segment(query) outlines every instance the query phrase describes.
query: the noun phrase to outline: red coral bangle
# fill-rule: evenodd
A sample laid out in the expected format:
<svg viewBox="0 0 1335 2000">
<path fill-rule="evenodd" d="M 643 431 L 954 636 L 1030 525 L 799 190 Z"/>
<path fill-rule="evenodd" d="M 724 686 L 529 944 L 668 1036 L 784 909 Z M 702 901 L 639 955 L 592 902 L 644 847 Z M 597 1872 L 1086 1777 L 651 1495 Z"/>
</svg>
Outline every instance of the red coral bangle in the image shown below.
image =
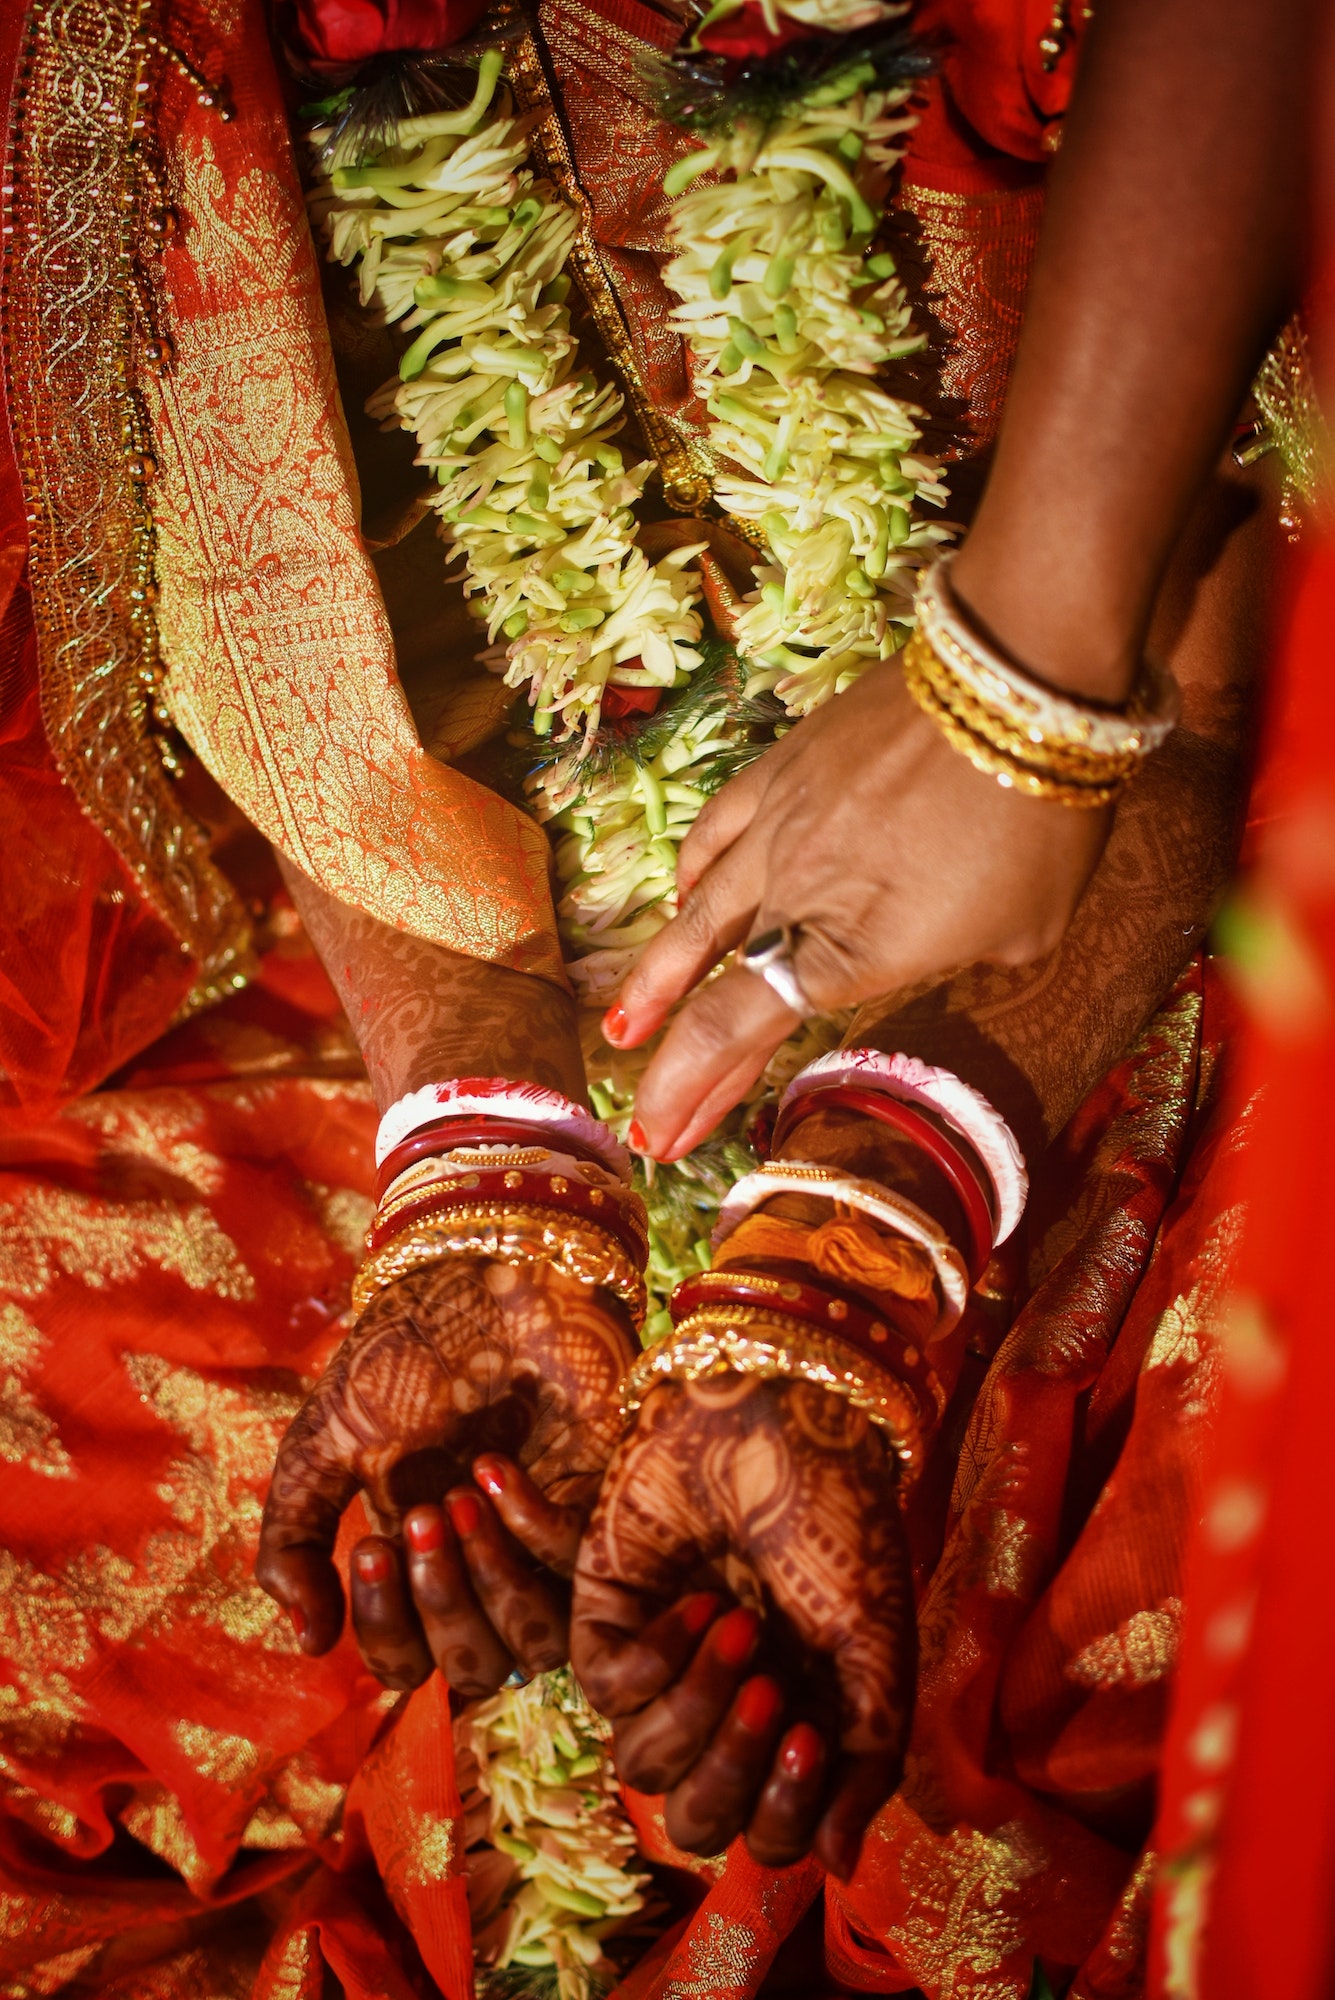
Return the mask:
<svg viewBox="0 0 1335 2000">
<path fill-rule="evenodd" d="M 593 1149 L 546 1126 L 481 1116 L 445 1119 L 415 1132 L 388 1153 L 377 1174 L 376 1193 L 379 1200 L 401 1173 L 424 1157 L 441 1155 L 472 1145 L 508 1145 L 522 1148 L 539 1147 L 553 1153 L 574 1157 L 607 1171 L 606 1163 Z"/>
<path fill-rule="evenodd" d="M 597 1226 L 615 1239 L 639 1272 L 645 1269 L 648 1259 L 647 1229 L 636 1211 L 639 1199 L 629 1193 L 621 1200 L 612 1192 L 566 1178 L 525 1172 L 514 1168 L 498 1167 L 449 1176 L 407 1195 L 376 1216 L 366 1241 L 369 1256 L 405 1230 L 453 1209 L 474 1207 L 481 1201 L 504 1200 L 568 1212 Z"/>
<path fill-rule="evenodd" d="M 675 1326 L 704 1306 L 732 1304 L 766 1306 L 842 1339 L 884 1367 L 892 1368 L 919 1395 L 927 1422 L 935 1421 L 943 1404 L 938 1378 L 918 1347 L 896 1326 L 863 1302 L 834 1287 L 732 1268 L 695 1274 L 679 1282 L 671 1295 L 670 1312 Z"/>
<path fill-rule="evenodd" d="M 982 1182 L 964 1152 L 921 1111 L 890 1095 L 845 1084 L 839 1084 L 806 1092 L 792 1101 L 776 1124 L 771 1152 L 776 1153 L 804 1120 L 822 1106 L 835 1106 L 857 1112 L 898 1131 L 916 1144 L 942 1173 L 963 1208 L 969 1238 L 968 1259 L 970 1284 L 978 1283 L 992 1254 L 994 1235 L 992 1212 Z"/>
</svg>

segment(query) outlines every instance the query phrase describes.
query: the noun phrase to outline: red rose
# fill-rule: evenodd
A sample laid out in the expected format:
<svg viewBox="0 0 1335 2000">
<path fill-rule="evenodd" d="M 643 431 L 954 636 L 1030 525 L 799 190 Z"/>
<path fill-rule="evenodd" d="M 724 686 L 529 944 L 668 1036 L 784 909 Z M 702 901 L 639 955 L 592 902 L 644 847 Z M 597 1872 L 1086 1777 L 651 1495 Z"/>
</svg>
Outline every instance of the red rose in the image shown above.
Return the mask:
<svg viewBox="0 0 1335 2000">
<path fill-rule="evenodd" d="M 765 57 L 795 42 L 816 38 L 816 32 L 799 21 L 783 18 L 778 34 L 772 34 L 766 25 L 763 10 L 758 0 L 745 0 L 745 5 L 710 26 L 701 28 L 696 38 L 699 44 L 710 52 L 736 61 Z"/>
<path fill-rule="evenodd" d="M 428 53 L 440 52 L 467 35 L 485 10 L 486 0 L 293 0 L 296 34 L 308 59 L 316 69 L 359 65 L 375 55 L 409 51 Z"/>
</svg>

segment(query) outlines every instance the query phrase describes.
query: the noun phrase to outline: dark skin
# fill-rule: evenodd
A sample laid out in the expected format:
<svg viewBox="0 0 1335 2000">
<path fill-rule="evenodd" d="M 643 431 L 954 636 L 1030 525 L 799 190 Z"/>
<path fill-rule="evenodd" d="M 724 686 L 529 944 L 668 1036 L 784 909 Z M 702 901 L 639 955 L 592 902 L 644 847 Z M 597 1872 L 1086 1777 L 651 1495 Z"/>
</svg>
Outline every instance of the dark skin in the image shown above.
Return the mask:
<svg viewBox="0 0 1335 2000">
<path fill-rule="evenodd" d="M 851 1437 L 779 1480 L 801 1390 L 725 1377 L 708 1386 L 656 1389 L 610 1465 L 577 1567 L 571 1641 L 575 1670 L 616 1724 L 615 1746 L 621 1775 L 650 1788 L 670 1778 L 667 1829 L 682 1847 L 713 1853 L 741 1832 L 758 1859 L 782 1864 L 813 1850 L 843 1880 L 853 1871 L 866 1827 L 898 1782 L 911 1714 L 913 1623 L 893 1464 L 876 1439 Z M 856 1044 L 912 1053 L 949 1066 L 991 1098 L 1034 1158 L 1147 1020 L 1203 936 L 1234 857 L 1246 715 L 1239 635 L 1271 531 L 1258 513 L 1196 590 L 1162 608 L 1178 633 L 1188 721 L 1130 795 L 1090 889 L 1058 949 L 1028 968 L 975 967 L 914 997 L 866 1006 L 850 1033 Z M 752 1659 L 726 1670 L 704 1644 L 686 1671 L 671 1645 L 673 1601 L 699 1558 L 723 1547 L 748 1562 L 786 1662 L 783 1709 L 763 1743 L 741 1735 L 733 1709 Z M 907 1194 L 961 1242 L 963 1218 L 943 1177 L 917 1150 L 884 1127 L 840 1109 L 810 1117 L 783 1150 L 789 1157 L 846 1168 Z M 774 1563 L 835 1521 L 835 1548 L 820 1551 L 819 1587 L 805 1598 Z M 806 1480 L 823 1496 L 809 1515 L 798 1498 L 768 1548 L 754 1530 L 771 1492 L 799 1495 Z M 820 1747 L 800 1780 L 783 1762 L 793 1727 L 814 1725 Z M 782 1195 L 766 1207 L 812 1225 L 826 1219 L 831 1204 L 809 1196 Z M 824 1703 L 808 1707 L 810 1684 L 794 1661 L 835 1669 Z M 841 1650 L 852 1633 L 859 1651 L 848 1661 Z"/>
<path fill-rule="evenodd" d="M 566 1659 L 568 1592 L 578 1538 L 618 1432 L 616 1389 L 634 1348 L 630 1326 L 618 1302 L 551 1269 L 451 1259 L 402 1279 L 374 1300 L 335 1356 L 282 1442 L 262 1527 L 256 1575 L 289 1613 L 308 1654 L 327 1652 L 342 1630 L 345 1594 L 331 1555 L 341 1515 L 360 1489 L 375 1527 L 351 1552 L 352 1619 L 366 1666 L 392 1687 L 414 1687 L 437 1666 L 465 1694 L 491 1693 L 517 1665 L 527 1675 Z M 409 1090 L 449 1075 L 500 1075 L 542 1083 L 583 1098 L 583 1070 L 570 997 L 541 979 L 492 966 L 389 928 L 337 902 L 284 861 L 283 876 L 350 1016 L 381 1110 Z"/>
<path fill-rule="evenodd" d="M 1304 219 L 1309 86 L 1323 10 L 1310 0 L 1105 0 L 1097 8 L 1053 181 L 1010 394 L 989 483 L 951 576 L 978 628 L 1020 665 L 1077 696 L 1125 699 L 1169 566 L 1265 348 L 1296 294 Z M 956 753 L 912 701 L 891 663 L 815 714 L 718 793 L 680 849 L 681 914 L 647 946 L 604 1030 L 618 1047 L 640 1046 L 688 994 L 640 1084 L 636 1112 L 650 1152 L 663 1159 L 683 1154 L 744 1094 L 795 1019 L 761 981 L 738 971 L 698 984 L 734 946 L 783 922 L 800 928 L 795 970 L 813 1004 L 830 1010 L 931 981 L 964 964 L 1023 965 L 1052 951 L 1068 926 L 1108 838 L 1113 818 L 1007 792 Z"/>
</svg>

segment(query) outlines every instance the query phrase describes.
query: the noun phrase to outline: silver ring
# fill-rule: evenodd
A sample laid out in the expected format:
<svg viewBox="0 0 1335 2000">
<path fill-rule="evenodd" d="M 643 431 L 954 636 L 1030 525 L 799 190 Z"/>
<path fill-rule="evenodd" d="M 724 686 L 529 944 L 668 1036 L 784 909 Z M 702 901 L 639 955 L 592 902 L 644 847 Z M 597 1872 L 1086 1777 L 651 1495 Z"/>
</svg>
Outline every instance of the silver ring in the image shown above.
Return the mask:
<svg viewBox="0 0 1335 2000">
<path fill-rule="evenodd" d="M 759 935 L 738 950 L 737 961 L 743 969 L 760 976 L 783 1003 L 802 1018 L 809 1018 L 821 1011 L 811 1004 L 800 983 L 793 962 L 795 931 L 790 925 L 780 925 Z"/>
<path fill-rule="evenodd" d="M 524 1688 L 530 1684 L 531 1676 L 527 1675 L 519 1668 L 515 1668 L 502 1684 L 502 1690 L 518 1690 Z"/>
</svg>

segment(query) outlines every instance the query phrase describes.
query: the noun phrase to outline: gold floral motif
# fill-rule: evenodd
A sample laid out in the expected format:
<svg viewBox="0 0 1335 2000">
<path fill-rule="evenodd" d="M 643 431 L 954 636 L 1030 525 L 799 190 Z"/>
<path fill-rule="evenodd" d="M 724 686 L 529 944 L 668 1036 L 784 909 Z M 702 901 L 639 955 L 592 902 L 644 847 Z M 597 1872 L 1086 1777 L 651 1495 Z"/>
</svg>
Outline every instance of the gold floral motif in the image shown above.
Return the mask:
<svg viewBox="0 0 1335 2000">
<path fill-rule="evenodd" d="M 201 1112 L 197 1099 L 179 1099 L 157 1091 L 147 1098 L 137 1093 L 114 1092 L 87 1097 L 70 1106 L 63 1115 L 98 1134 L 100 1155 L 111 1161 L 143 1162 L 184 1182 L 200 1196 L 213 1196 L 221 1190 L 226 1172 L 225 1160 L 199 1142 Z"/>
<path fill-rule="evenodd" d="M 13 1303 L 0 1305 L 0 1415 L 0 1460 L 25 1464 L 30 1471 L 56 1480 L 73 1477 L 73 1467 L 53 1419 L 41 1409 L 25 1379 L 34 1368 L 48 1343 L 38 1327 Z"/>
<path fill-rule="evenodd" d="M 744 1993 L 756 1972 L 758 1947 L 755 1932 L 745 1924 L 711 1910 L 705 1931 L 693 1927 L 683 1947 L 688 1962 L 680 1974 L 672 1977 L 663 1988 L 663 2000 L 727 2000 L 727 1995 Z"/>
<path fill-rule="evenodd" d="M 1022 1969 L 1002 1970 L 1024 1949 L 1024 1884 L 1049 1867 L 1049 1856 L 1019 1822 L 1002 1826 L 990 1833 L 958 1827 L 945 1840 L 925 1831 L 906 1847 L 900 1864 L 904 1886 L 913 1914 L 888 1929 L 886 1943 L 923 1988 L 942 2000 L 967 1992 L 973 2000 L 1023 2000 L 1029 1986 L 1030 1964 L 1026 1955 Z"/>
<path fill-rule="evenodd" d="M 239 981 L 249 962 L 249 929 L 243 906 L 210 858 L 204 835 L 180 806 L 150 728 L 149 699 L 155 669 L 135 599 L 144 508 L 124 439 L 135 430 L 133 278 L 126 250 L 128 218 L 136 212 L 135 125 L 142 103 L 145 0 L 33 0 L 21 62 L 28 67 L 5 188 L 8 254 L 3 331 L 13 420 L 28 504 L 30 571 L 46 734 L 62 776 L 200 969 L 196 999 Z"/>
<path fill-rule="evenodd" d="M 250 1738 L 215 1729 L 207 1725 L 182 1719 L 171 1725 L 170 1735 L 201 1775 L 213 1782 L 228 1788 L 244 1787 L 253 1779 L 264 1760 L 264 1754 Z"/>
<path fill-rule="evenodd" d="M 69 1985 L 100 1951 L 100 1942 L 89 1945 L 80 1946 L 28 1967 L 21 1975 L 0 1985 L 0 2000 L 38 2000 L 38 1996 L 54 1995 Z"/>
<path fill-rule="evenodd" d="M 346 1256 L 357 1260 L 363 1254 L 366 1236 L 375 1215 L 375 1202 L 369 1197 L 353 1189 L 329 1187 L 319 1183 L 309 1182 L 304 1186 L 315 1207 L 323 1232 Z"/>
<path fill-rule="evenodd" d="M 188 1886 L 198 1894 L 207 1893 L 218 1871 L 205 1862 L 189 1829 L 180 1802 L 166 1787 L 154 1780 L 141 1780 L 136 1789 L 136 1797 L 123 1808 L 118 1816 L 127 1833 L 177 1872 Z"/>
<path fill-rule="evenodd" d="M 993 1510 L 989 1520 L 986 1538 L 986 1588 L 993 1595 L 1022 1599 L 1028 1594 L 1033 1582 L 1031 1558 L 1035 1546 L 1032 1531 L 1023 1519 L 1000 1507 Z"/>
<path fill-rule="evenodd" d="M 1165 1599 L 1153 1609 L 1143 1609 L 1130 1615 L 1115 1630 L 1087 1643 L 1064 1668 L 1067 1679 L 1090 1688 L 1109 1689 L 1118 1686 L 1140 1688 L 1164 1678 L 1175 1666 L 1181 1636 L 1182 1602 L 1176 1596 Z"/>
<path fill-rule="evenodd" d="M 19 1297 L 34 1298 L 45 1292 L 59 1272 L 95 1289 L 131 1282 L 147 1264 L 179 1276 L 191 1290 L 241 1302 L 255 1298 L 255 1285 L 233 1242 L 219 1227 L 211 1211 L 202 1205 L 182 1207 L 166 1201 L 124 1200 L 111 1209 L 102 1198 L 39 1184 L 29 1190 L 21 1209 L 0 1215 L 0 1288 Z"/>
<path fill-rule="evenodd" d="M 459 1825 L 453 1819 L 430 1813 L 422 1813 L 414 1830 L 411 1851 L 404 1878 L 406 1887 L 429 1886 L 443 1881 L 458 1870 L 462 1851 Z"/>
<path fill-rule="evenodd" d="M 254 1989 L 253 2000 L 318 2000 L 325 1988 L 324 1958 L 311 1928 L 303 1926 L 284 1941 L 274 1961 L 266 1964 Z"/>
</svg>

